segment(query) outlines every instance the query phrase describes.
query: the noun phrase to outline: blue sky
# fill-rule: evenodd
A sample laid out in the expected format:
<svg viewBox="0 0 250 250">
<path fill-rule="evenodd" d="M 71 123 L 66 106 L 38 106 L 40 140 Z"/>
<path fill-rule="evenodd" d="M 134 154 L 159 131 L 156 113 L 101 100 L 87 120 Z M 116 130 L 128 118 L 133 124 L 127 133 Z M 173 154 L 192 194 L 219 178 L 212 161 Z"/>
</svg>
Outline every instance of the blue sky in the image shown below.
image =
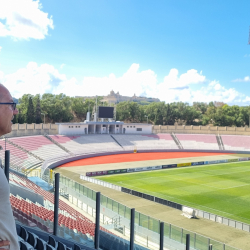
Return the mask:
<svg viewBox="0 0 250 250">
<path fill-rule="evenodd" d="M 196 1 L 174 1 L 124 0 L 94 1 L 79 0 L 69 1 L 47 0 L 12 0 L 6 1 L 0 0 L 0 81 L 7 86 L 15 97 L 19 97 L 23 94 L 64 93 L 71 96 L 86 95 L 107 95 L 112 89 L 123 95 L 142 95 L 150 97 L 157 97 L 166 102 L 181 101 L 192 103 L 194 101 L 223 101 L 229 104 L 250 105 L 249 85 L 250 47 L 248 40 L 250 20 L 250 2 L 241 0 L 240 4 L 233 1 Z"/>
</svg>

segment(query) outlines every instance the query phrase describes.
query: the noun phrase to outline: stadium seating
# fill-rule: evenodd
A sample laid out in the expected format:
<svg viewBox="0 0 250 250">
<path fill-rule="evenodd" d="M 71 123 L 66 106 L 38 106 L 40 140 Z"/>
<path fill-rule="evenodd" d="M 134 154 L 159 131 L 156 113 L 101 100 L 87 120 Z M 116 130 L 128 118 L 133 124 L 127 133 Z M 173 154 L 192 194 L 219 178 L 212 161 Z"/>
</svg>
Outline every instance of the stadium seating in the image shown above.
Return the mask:
<svg viewBox="0 0 250 250">
<path fill-rule="evenodd" d="M 68 153 L 56 145 L 44 136 L 31 136 L 27 137 L 19 137 L 8 139 L 8 140 L 25 149 L 26 150 L 31 152 L 39 157 L 44 160 L 58 156 L 69 155 Z"/>
<path fill-rule="evenodd" d="M 110 151 L 108 150 L 114 151 L 121 150 L 121 148 L 113 139 L 110 135 L 103 135 L 97 134 L 99 135 L 95 135 L 73 136 L 52 135 L 48 135 L 55 141 L 61 144 L 67 149 L 71 152 L 77 154 L 91 152 Z"/>
<path fill-rule="evenodd" d="M 179 140 L 184 149 L 196 149 L 203 150 L 201 149 L 208 150 L 219 150 L 219 147 L 215 135 L 199 134 L 175 134 L 176 136 Z"/>
<path fill-rule="evenodd" d="M 49 222 L 46 225 L 46 220 L 52 222 L 54 216 L 52 211 L 54 202 L 54 195 L 49 192 L 44 190 L 29 180 L 23 177 L 21 177 L 15 174 L 11 173 L 10 176 L 10 180 L 15 182 L 23 186 L 32 190 L 36 193 L 42 195 L 49 205 L 48 208 L 42 207 L 41 205 L 32 203 L 25 200 L 20 197 L 16 197 L 12 195 L 10 198 L 12 207 L 26 214 L 26 215 L 20 214 L 28 220 L 27 224 L 31 222 L 36 223 L 41 223 L 42 225 L 39 224 L 38 227 L 48 232 Z M 59 200 L 59 207 L 60 211 L 59 218 L 59 224 L 64 226 L 70 229 L 75 229 L 83 234 L 89 234 L 90 236 L 94 236 L 94 232 L 95 224 L 85 216 L 74 209 L 62 200 Z M 18 214 L 14 215 L 17 218 L 19 218 Z M 102 230 L 107 231 L 103 227 Z M 44 224 L 42 223 L 44 220 Z"/>
<path fill-rule="evenodd" d="M 250 149 L 250 138 L 249 136 L 233 135 L 221 135 L 222 140 L 225 148 L 225 150 L 245 151 L 249 151 Z"/>
<path fill-rule="evenodd" d="M 33 156 L 30 155 L 17 147 L 16 147 L 11 144 L 7 142 L 9 141 L 0 140 L 0 147 L 1 145 L 4 150 L 0 150 L 0 158 L 4 159 L 4 153 L 5 149 L 8 150 L 10 150 L 10 163 L 12 168 L 15 169 L 24 169 L 37 165 L 41 163 L 41 160 L 38 159 Z M 26 136 L 26 139 L 28 142 L 27 138 Z"/>
<path fill-rule="evenodd" d="M 45 233 L 40 231 L 36 229 L 30 228 L 29 227 L 17 224 L 18 240 L 20 247 L 21 250 L 75 250 L 90 250 L 95 248 L 87 246 L 77 243 L 68 241 L 60 237 Z"/>
<path fill-rule="evenodd" d="M 178 149 L 177 145 L 175 143 L 172 138 L 170 134 L 166 134 L 152 135 L 154 134 L 146 135 L 127 135 L 115 134 L 113 136 L 125 150 L 134 150 L 135 148 L 138 150 L 145 150 L 150 149 L 154 150 L 155 149 Z"/>
</svg>

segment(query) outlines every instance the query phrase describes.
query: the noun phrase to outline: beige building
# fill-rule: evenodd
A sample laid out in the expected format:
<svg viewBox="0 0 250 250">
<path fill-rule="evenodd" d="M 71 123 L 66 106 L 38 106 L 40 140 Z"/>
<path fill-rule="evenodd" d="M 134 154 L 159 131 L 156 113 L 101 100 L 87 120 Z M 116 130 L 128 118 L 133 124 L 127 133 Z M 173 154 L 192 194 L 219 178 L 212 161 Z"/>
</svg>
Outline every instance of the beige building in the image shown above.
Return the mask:
<svg viewBox="0 0 250 250">
<path fill-rule="evenodd" d="M 127 96 L 123 96 L 119 94 L 119 92 L 116 93 L 112 90 L 109 95 L 103 97 L 102 101 L 111 104 L 115 104 L 121 102 L 126 101 L 143 102 L 141 101 L 150 102 L 159 102 L 161 101 L 157 98 L 151 98 L 139 96 L 137 96 L 134 94 L 135 95 L 131 97 Z M 86 99 L 94 99 L 97 97 L 93 96 L 77 96 L 75 97 L 80 97 Z"/>
</svg>

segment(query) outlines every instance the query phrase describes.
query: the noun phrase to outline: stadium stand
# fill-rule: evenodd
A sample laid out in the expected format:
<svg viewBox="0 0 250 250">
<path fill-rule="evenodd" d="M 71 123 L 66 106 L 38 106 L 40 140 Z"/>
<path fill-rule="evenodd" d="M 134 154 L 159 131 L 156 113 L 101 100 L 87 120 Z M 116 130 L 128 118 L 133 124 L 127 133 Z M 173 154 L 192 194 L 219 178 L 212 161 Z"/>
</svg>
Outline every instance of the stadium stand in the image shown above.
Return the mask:
<svg viewBox="0 0 250 250">
<path fill-rule="evenodd" d="M 30 189 L 44 197 L 46 208 L 37 203 L 37 204 L 32 203 L 34 202 L 24 200 L 20 197 L 16 197 L 12 195 L 10 198 L 11 202 L 13 208 L 23 212 L 29 217 L 25 217 L 28 221 L 27 224 L 32 222 L 36 224 L 41 223 L 40 228 L 43 227 L 45 231 L 49 232 L 47 228 L 51 228 L 51 224 L 54 216 L 53 213 L 54 195 L 49 192 L 44 190 L 32 182 L 30 180 L 12 173 L 10 175 L 10 181 L 14 181 L 16 183 Z M 59 216 L 59 224 L 71 229 L 76 229 L 80 232 L 84 234 L 89 234 L 90 236 L 94 236 L 94 232 L 95 224 L 85 216 L 74 209 L 66 203 L 60 199 L 59 204 L 60 213 Z M 104 231 L 107 230 L 103 228 Z M 19 218 L 19 216 L 16 217 Z"/>
<path fill-rule="evenodd" d="M 14 173 L 10 173 L 10 182 L 14 182 L 27 188 L 30 189 L 44 197 L 44 206 L 38 203 L 34 203 L 27 199 L 24 199 L 19 196 L 10 195 L 10 200 L 15 220 L 16 220 L 19 234 L 20 249 L 63 249 L 67 250 L 74 249 L 93 249 L 94 245 L 93 240 L 95 232 L 95 225 L 92 221 L 63 201 L 59 199 L 59 213 L 58 220 L 59 228 L 58 237 L 61 237 L 57 243 L 51 235 L 53 232 L 52 227 L 53 229 L 54 211 L 53 213 L 54 205 L 54 195 L 38 186 L 27 178 Z M 124 249 L 124 250 L 129 248 L 129 241 L 126 240 L 114 235 L 104 228 L 100 226 L 100 249 Z M 83 248 L 76 245 L 72 248 L 67 248 L 64 241 L 62 244 L 60 239 L 69 240 L 84 247 Z M 42 239 L 36 234 L 32 233 L 32 230 L 41 230 L 39 232 L 47 233 L 47 240 Z M 135 244 L 135 249 L 140 250 L 146 250 L 146 248 Z M 27 231 L 24 227 L 28 227 L 31 232 Z"/>
<path fill-rule="evenodd" d="M 250 149 L 250 138 L 249 136 L 233 135 L 221 135 L 222 140 L 225 148 L 225 150 L 229 150 L 244 151 L 249 151 Z"/>
<path fill-rule="evenodd" d="M 32 250 L 34 249 L 39 250 L 90 250 L 94 248 L 75 242 L 66 240 L 66 239 L 43 232 L 33 228 L 18 224 L 17 225 L 18 238 L 21 250 L 25 249 Z M 107 250 L 125 250 L 129 249 L 129 242 L 117 236 L 108 233 L 100 230 L 100 249 Z M 148 248 L 143 247 L 136 244 L 134 246 L 134 250 L 147 250 Z"/>
<path fill-rule="evenodd" d="M 69 155 L 69 154 L 56 145 L 44 136 L 31 136 L 27 137 L 19 137 L 7 139 L 11 142 L 12 142 L 28 151 L 29 151 L 36 155 L 40 158 L 44 160 L 46 159 L 53 158 L 55 155 L 60 156 Z"/>
<path fill-rule="evenodd" d="M 214 150 L 219 150 L 219 146 L 217 142 L 216 137 L 215 135 L 199 134 L 175 134 L 175 135 L 179 140 L 184 149 L 195 149 Z"/>
<path fill-rule="evenodd" d="M 103 135 L 97 134 L 99 135 L 71 136 L 53 135 L 49 135 L 53 140 L 61 144 L 68 150 L 71 152 L 76 154 L 88 152 L 92 152 L 110 150 L 121 150 L 121 148 L 113 139 L 110 135 Z"/>
<path fill-rule="evenodd" d="M 79 243 L 68 241 L 61 237 L 55 236 L 39 230 L 40 229 L 33 228 L 17 223 L 16 225 L 18 236 L 18 240 L 20 245 L 20 249 L 23 250 L 27 250 L 25 249 L 32 250 L 34 249 L 39 250 L 90 250 L 94 248 L 83 245 Z"/>
<path fill-rule="evenodd" d="M 20 169 L 24 169 L 29 168 L 33 166 L 36 166 L 42 163 L 41 160 L 40 160 L 29 154 L 21 150 L 20 148 L 16 147 L 4 140 L 0 140 L 0 145 L 4 150 L 1 150 L 0 151 L 0 158 L 4 159 L 4 151 L 6 148 L 6 150 L 10 150 L 10 156 L 11 154 L 10 161 L 11 167 L 16 170 Z"/>
<path fill-rule="evenodd" d="M 43 189 L 25 177 L 11 171 L 10 176 L 10 183 L 15 183 L 35 192 L 44 198 L 44 205 L 29 200 L 16 195 L 11 195 L 10 199 L 20 238 L 20 249 L 63 249 L 67 250 L 72 249 L 93 249 L 93 241 L 95 225 L 92 221 L 60 199 L 59 204 L 59 238 L 53 240 L 51 236 L 53 225 L 54 194 Z M 68 136 L 56 135 L 36 136 L 13 138 L 8 138 L 8 140 L 0 140 L 0 145 L 3 149 L 10 150 L 11 155 L 10 160 L 11 168 L 17 170 L 29 169 L 33 167 L 40 166 L 45 161 L 58 157 L 68 157 L 75 154 L 82 154 L 91 152 L 110 151 L 132 150 L 136 149 L 180 149 L 170 134 L 126 135 L 117 134 L 107 135 L 99 135 L 84 135 Z M 221 149 L 215 135 L 187 134 L 175 134 L 184 149 L 200 149 L 217 150 Z M 101 226 L 101 249 L 129 249 L 129 242 L 114 235 Z M 250 149 L 249 136 L 233 136 L 223 135 L 221 138 L 226 150 L 239 150 L 244 151 Z M 22 237 L 24 230 L 19 226 L 21 225 L 27 228 L 25 237 Z M 0 150 L 0 157 L 4 160 L 4 150 Z M 145 250 L 146 248 L 136 245 L 135 249 Z M 76 243 L 81 244 L 81 248 L 69 241 L 64 240 L 71 240 Z M 46 237 L 40 237 L 41 233 L 46 235 Z M 31 233 L 35 230 L 38 230 L 36 234 Z"/>
<path fill-rule="evenodd" d="M 152 135 L 154 134 L 148 135 L 125 135 L 115 134 L 111 135 L 114 137 L 125 150 L 134 150 L 135 147 L 142 150 L 145 149 L 178 149 L 177 145 L 176 144 L 173 140 L 170 134 L 164 134 Z"/>
</svg>

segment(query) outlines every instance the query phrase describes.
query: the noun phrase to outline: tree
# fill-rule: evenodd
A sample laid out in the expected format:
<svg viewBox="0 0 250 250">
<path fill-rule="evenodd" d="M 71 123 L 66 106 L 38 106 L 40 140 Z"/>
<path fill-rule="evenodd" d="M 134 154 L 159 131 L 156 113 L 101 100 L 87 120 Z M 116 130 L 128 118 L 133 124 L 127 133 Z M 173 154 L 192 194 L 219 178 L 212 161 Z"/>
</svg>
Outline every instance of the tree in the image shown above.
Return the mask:
<svg viewBox="0 0 250 250">
<path fill-rule="evenodd" d="M 208 104 L 203 102 L 195 102 L 194 101 L 193 106 L 196 110 L 202 112 L 200 113 L 205 114 L 206 110 L 207 110 Z"/>
<path fill-rule="evenodd" d="M 40 100 L 40 96 L 39 96 L 36 102 L 36 106 L 35 119 L 35 123 L 38 124 L 42 123 L 41 112 Z"/>
<path fill-rule="evenodd" d="M 28 105 L 26 117 L 26 121 L 29 125 L 30 124 L 35 122 L 35 117 L 34 106 L 32 100 L 31 96 L 30 98 L 29 96 Z"/>
<path fill-rule="evenodd" d="M 44 113 L 46 113 L 49 122 L 67 122 L 71 121 L 74 117 L 72 113 L 71 106 L 72 102 L 71 98 L 63 94 L 56 95 L 50 94 L 43 94 L 42 96 L 41 103 L 41 107 Z"/>
<path fill-rule="evenodd" d="M 82 99 L 83 98 L 72 98 L 72 107 L 71 105 L 72 110 L 77 118 L 82 121 L 86 118 L 86 114 L 88 110 L 88 108 L 87 103 L 84 103 Z M 91 106 L 93 106 L 92 104 Z"/>
</svg>

